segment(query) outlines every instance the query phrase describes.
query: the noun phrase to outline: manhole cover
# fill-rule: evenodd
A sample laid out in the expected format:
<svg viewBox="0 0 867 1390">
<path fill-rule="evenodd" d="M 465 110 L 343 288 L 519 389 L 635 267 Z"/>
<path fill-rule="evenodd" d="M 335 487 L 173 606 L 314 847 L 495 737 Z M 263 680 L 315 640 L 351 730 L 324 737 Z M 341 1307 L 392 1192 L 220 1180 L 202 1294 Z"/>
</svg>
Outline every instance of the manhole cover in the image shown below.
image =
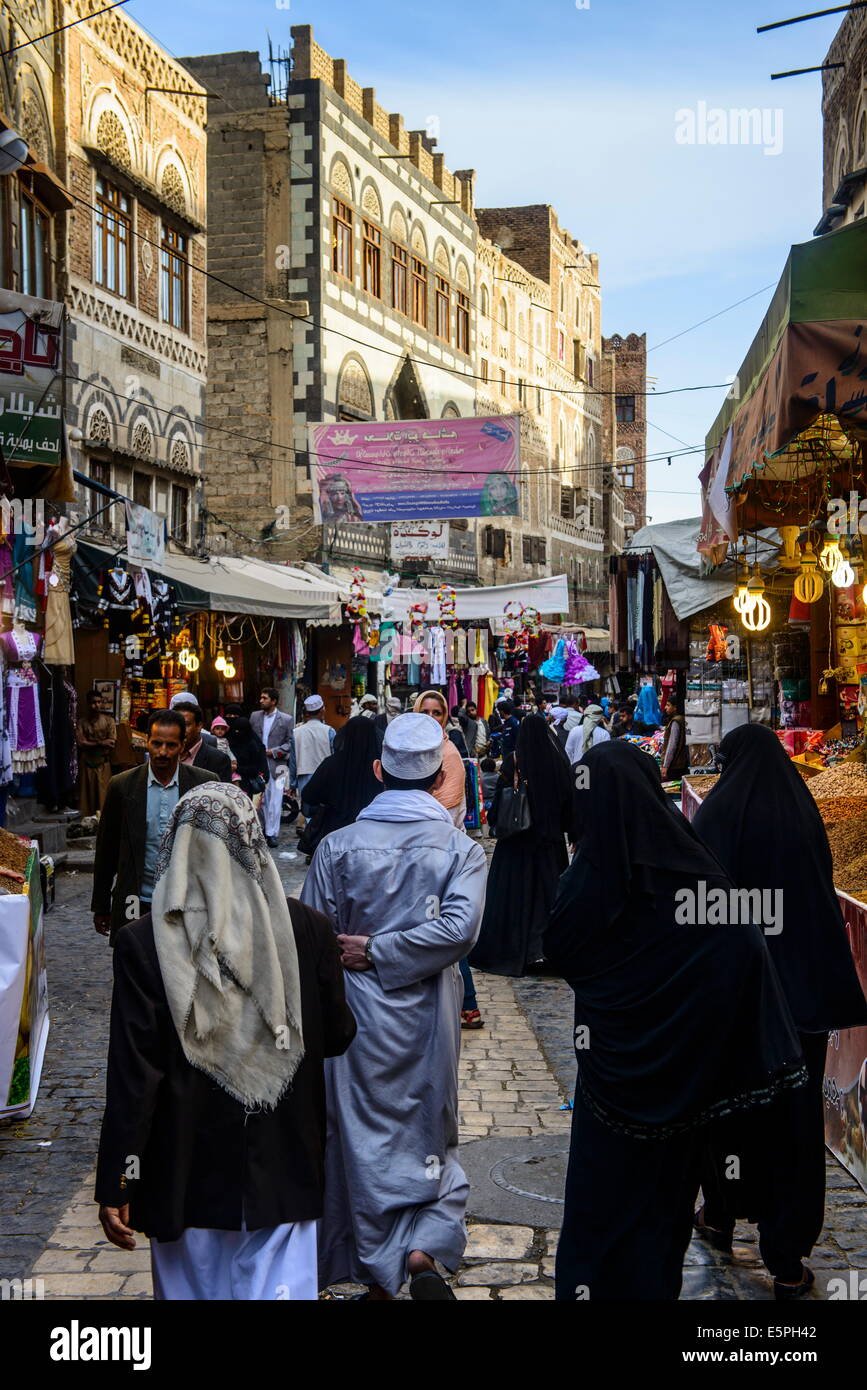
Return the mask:
<svg viewBox="0 0 867 1390">
<path fill-rule="evenodd" d="M 562 1205 L 568 1154 L 559 1152 L 509 1157 L 496 1162 L 490 1170 L 490 1177 L 496 1185 L 520 1197 Z"/>
<path fill-rule="evenodd" d="M 460 1147 L 460 1160 L 470 1182 L 468 1214 L 478 1220 L 555 1228 L 561 1225 L 569 1142 L 568 1135 L 525 1138 L 498 1137 L 470 1141 Z"/>
</svg>

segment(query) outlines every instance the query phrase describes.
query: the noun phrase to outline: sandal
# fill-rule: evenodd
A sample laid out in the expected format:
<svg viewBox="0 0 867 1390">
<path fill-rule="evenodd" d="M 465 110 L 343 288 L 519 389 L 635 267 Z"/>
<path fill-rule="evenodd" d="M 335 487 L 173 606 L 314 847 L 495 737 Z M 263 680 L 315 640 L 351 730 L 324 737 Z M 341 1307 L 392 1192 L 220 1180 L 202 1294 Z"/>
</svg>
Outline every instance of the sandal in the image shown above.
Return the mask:
<svg viewBox="0 0 867 1390">
<path fill-rule="evenodd" d="M 798 1284 L 786 1284 L 774 1279 L 774 1296 L 777 1301 L 790 1301 L 801 1297 L 811 1289 L 815 1282 L 815 1276 L 812 1270 L 806 1266 L 802 1266 L 802 1277 Z"/>
<path fill-rule="evenodd" d="M 694 1214 L 693 1227 L 698 1236 L 703 1239 L 714 1248 L 724 1253 L 732 1254 L 732 1247 L 733 1231 L 728 1232 L 720 1229 L 711 1227 L 706 1223 L 704 1213 L 705 1209 L 703 1205 Z"/>
<path fill-rule="evenodd" d="M 461 1029 L 477 1030 L 485 1026 L 478 1009 L 472 1010 L 461 1010 Z"/>
<path fill-rule="evenodd" d="M 420 1271 L 410 1277 L 409 1290 L 411 1299 L 415 1301 L 457 1301 L 456 1297 L 448 1283 L 433 1269 Z"/>
</svg>

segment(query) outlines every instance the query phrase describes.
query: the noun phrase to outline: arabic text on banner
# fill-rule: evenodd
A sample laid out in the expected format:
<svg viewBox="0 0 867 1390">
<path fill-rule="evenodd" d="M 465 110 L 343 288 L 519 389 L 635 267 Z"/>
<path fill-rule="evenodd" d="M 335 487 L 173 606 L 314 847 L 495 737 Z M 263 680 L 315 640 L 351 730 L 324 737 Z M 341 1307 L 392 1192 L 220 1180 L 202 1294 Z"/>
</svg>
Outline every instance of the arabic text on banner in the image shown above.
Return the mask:
<svg viewBox="0 0 867 1390">
<path fill-rule="evenodd" d="M 518 416 L 505 415 L 482 418 L 377 422 L 339 422 L 309 426 L 309 445 L 315 482 L 313 497 L 316 521 L 326 523 L 349 522 L 379 522 L 517 515 L 519 510 L 520 421 Z"/>
</svg>

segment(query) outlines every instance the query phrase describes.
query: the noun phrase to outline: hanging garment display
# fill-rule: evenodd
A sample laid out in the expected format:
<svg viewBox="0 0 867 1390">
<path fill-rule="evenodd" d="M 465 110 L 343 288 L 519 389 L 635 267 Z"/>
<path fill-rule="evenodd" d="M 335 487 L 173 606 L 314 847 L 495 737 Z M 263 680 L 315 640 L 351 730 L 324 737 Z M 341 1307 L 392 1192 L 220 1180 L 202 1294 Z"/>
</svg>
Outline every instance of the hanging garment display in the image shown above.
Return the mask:
<svg viewBox="0 0 867 1390">
<path fill-rule="evenodd" d="M 7 663 L 5 651 L 0 643 L 0 787 L 4 786 L 11 782 L 14 774 L 12 766 L 11 747 L 8 725 L 8 699 L 6 687 Z"/>
<path fill-rule="evenodd" d="M 445 653 L 445 634 L 441 626 L 430 627 L 429 634 L 431 674 L 431 684 L 437 686 L 445 685 L 447 679 Z"/>
<path fill-rule="evenodd" d="M 71 572 L 72 562 L 77 546 L 74 536 L 52 529 L 47 534 L 46 543 L 51 544 L 52 566 L 46 577 L 45 638 L 43 658 L 47 665 L 72 666 L 75 660 L 72 617 L 70 605 Z"/>
<path fill-rule="evenodd" d="M 14 578 L 10 577 L 14 566 L 11 537 L 6 536 L 0 544 L 0 612 L 10 615 L 14 612 L 15 596 Z"/>
<path fill-rule="evenodd" d="M 15 569 L 14 581 L 15 603 L 14 611 L 16 621 L 23 623 L 37 621 L 37 606 L 34 588 L 33 559 L 35 551 L 30 539 L 25 535 L 20 533 L 15 536 L 12 549 L 13 565 Z"/>
<path fill-rule="evenodd" d="M 49 809 L 62 807 L 71 803 L 78 775 L 78 762 L 75 732 L 77 701 L 75 690 L 58 669 L 49 672 L 50 679 L 43 682 L 40 693 L 40 710 L 45 739 L 46 765 L 37 772 L 36 789 L 38 801 Z"/>
<path fill-rule="evenodd" d="M 120 654 L 124 649 L 123 644 L 128 636 L 139 636 L 143 615 L 142 606 L 131 575 L 124 569 L 115 567 L 105 571 L 101 577 L 98 592 L 97 612 L 102 614 L 104 626 L 108 631 L 108 651 L 112 654 Z"/>
<path fill-rule="evenodd" d="M 561 637 L 558 641 L 553 654 L 540 668 L 540 674 L 549 680 L 558 684 L 563 684 L 566 668 L 566 642 Z"/>
<path fill-rule="evenodd" d="M 600 679 L 599 673 L 581 651 L 575 638 L 570 636 L 567 643 L 567 652 L 564 677 L 561 684 L 570 687 Z"/>
<path fill-rule="evenodd" d="M 13 774 L 17 775 L 34 772 L 45 765 L 45 742 L 40 713 L 38 681 L 30 663 L 38 654 L 42 637 L 25 629 L 16 627 L 0 636 L 9 670 L 6 681 L 7 717 Z"/>
</svg>

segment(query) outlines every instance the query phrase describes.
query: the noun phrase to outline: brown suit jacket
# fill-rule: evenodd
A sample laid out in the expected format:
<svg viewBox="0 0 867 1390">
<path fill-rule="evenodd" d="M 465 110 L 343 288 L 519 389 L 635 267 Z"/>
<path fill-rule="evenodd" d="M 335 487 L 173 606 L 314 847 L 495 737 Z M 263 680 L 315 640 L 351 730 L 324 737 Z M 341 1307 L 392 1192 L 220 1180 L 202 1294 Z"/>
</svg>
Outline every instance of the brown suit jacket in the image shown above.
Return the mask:
<svg viewBox="0 0 867 1390">
<path fill-rule="evenodd" d="M 118 932 L 127 922 L 139 918 L 138 901 L 144 867 L 147 821 L 147 796 L 148 764 L 119 773 L 111 779 L 100 818 L 95 854 L 91 910 L 96 914 L 111 914 L 110 940 L 113 945 Z M 179 768 L 179 795 L 183 795 L 194 786 L 209 780 L 217 780 L 213 772 L 180 763 Z M 136 904 L 127 905 L 130 898 L 136 898 Z"/>
</svg>

